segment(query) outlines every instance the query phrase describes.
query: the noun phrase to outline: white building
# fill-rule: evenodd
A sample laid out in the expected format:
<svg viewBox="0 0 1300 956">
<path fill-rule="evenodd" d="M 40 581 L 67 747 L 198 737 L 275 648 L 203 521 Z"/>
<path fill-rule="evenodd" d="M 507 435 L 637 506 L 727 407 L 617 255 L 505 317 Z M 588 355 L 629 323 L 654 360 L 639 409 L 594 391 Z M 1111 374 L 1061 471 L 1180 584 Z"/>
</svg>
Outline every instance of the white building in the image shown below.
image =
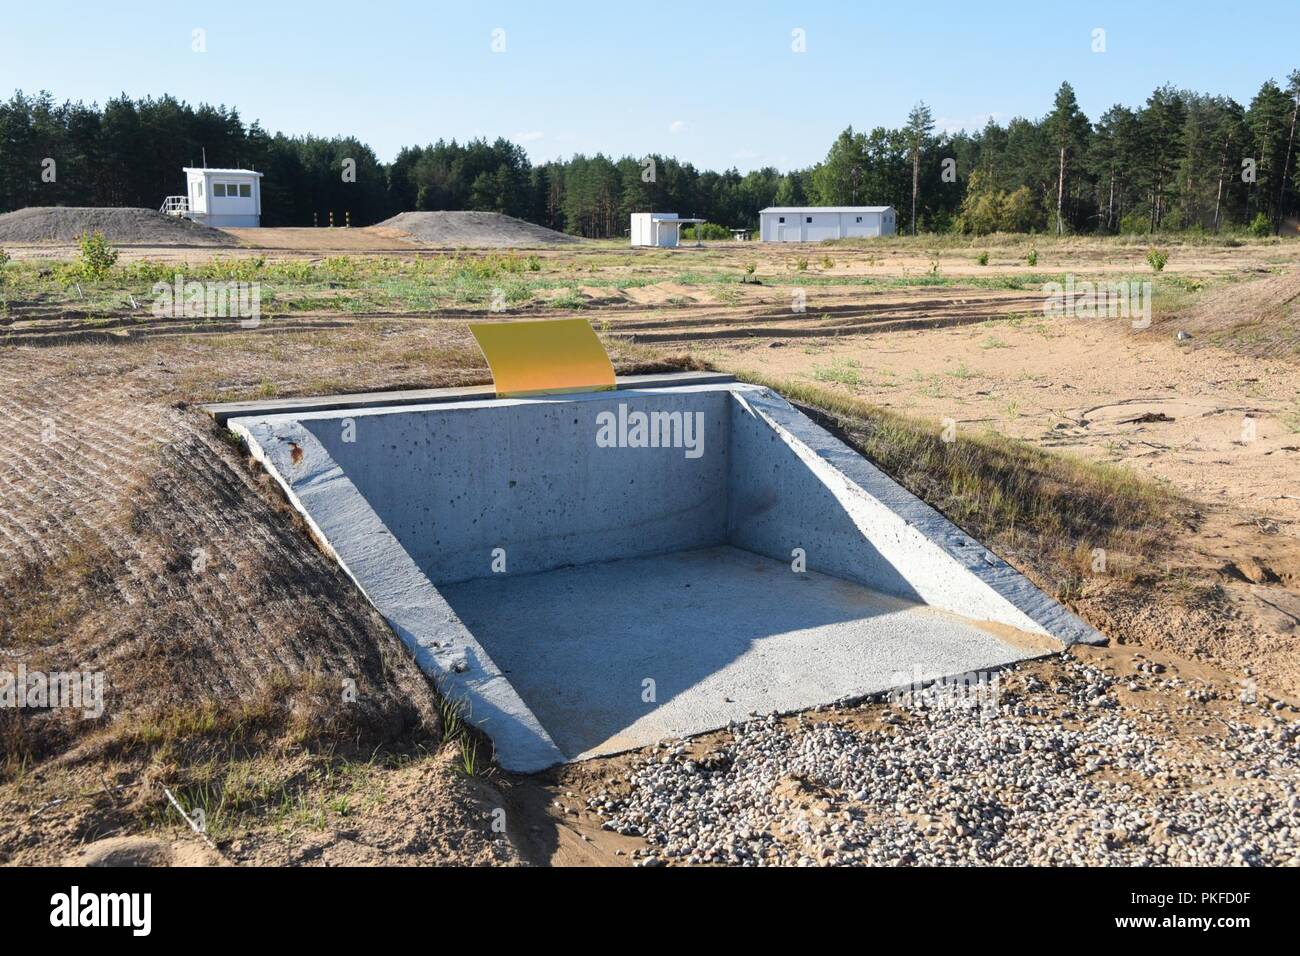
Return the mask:
<svg viewBox="0 0 1300 956">
<path fill-rule="evenodd" d="M 811 242 L 833 239 L 857 237 L 876 237 L 896 234 L 896 215 L 893 206 L 810 206 L 806 207 L 769 207 L 760 211 L 760 239 L 766 242 Z"/>
<path fill-rule="evenodd" d="M 252 170 L 186 167 L 187 191 L 186 196 L 170 196 L 164 202 L 161 212 L 185 217 L 212 227 L 260 227 L 261 204 L 260 181 L 263 174 Z"/>
<path fill-rule="evenodd" d="M 683 225 L 701 224 L 706 220 L 693 218 L 681 218 L 675 213 L 632 213 L 630 233 L 632 246 L 646 246 L 670 248 L 678 246 L 680 239 L 680 230 Z"/>
</svg>

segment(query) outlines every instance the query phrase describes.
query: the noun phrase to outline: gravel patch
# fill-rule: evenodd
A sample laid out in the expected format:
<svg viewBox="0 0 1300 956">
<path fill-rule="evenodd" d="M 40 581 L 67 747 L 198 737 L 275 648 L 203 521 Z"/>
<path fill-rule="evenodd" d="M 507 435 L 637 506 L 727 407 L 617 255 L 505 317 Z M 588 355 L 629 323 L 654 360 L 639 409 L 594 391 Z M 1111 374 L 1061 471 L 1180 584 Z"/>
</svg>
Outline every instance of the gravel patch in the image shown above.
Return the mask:
<svg viewBox="0 0 1300 956">
<path fill-rule="evenodd" d="M 110 243 L 218 247 L 236 246 L 239 242 L 234 237 L 220 230 L 145 208 L 45 207 L 30 207 L 0 216 L 0 243 L 74 242 L 86 233 L 101 232 Z"/>
<path fill-rule="evenodd" d="M 587 801 L 610 831 L 645 838 L 650 848 L 638 851 L 638 864 L 705 863 L 741 865 L 1274 865 L 1300 862 L 1300 732 L 1269 702 L 1231 701 L 1233 717 L 1211 717 L 1218 730 L 1180 740 L 1169 732 L 1179 713 L 1154 714 L 1120 706 L 1116 677 L 1064 655 L 1046 678 L 1012 676 L 995 701 L 909 696 L 880 711 L 880 727 L 855 726 L 824 712 L 790 720 L 769 716 L 729 727 L 731 739 L 701 756 L 684 742 L 664 742 L 632 766 L 626 794 L 609 787 Z M 1147 663 L 1121 685 L 1128 693 L 1159 692 L 1202 716 L 1216 691 L 1163 674 L 1160 665 Z"/>
<path fill-rule="evenodd" d="M 462 211 L 458 212 L 403 212 L 377 225 L 406 233 L 422 243 L 433 246 L 490 248 L 531 247 L 578 242 L 575 237 L 499 213 Z"/>
</svg>

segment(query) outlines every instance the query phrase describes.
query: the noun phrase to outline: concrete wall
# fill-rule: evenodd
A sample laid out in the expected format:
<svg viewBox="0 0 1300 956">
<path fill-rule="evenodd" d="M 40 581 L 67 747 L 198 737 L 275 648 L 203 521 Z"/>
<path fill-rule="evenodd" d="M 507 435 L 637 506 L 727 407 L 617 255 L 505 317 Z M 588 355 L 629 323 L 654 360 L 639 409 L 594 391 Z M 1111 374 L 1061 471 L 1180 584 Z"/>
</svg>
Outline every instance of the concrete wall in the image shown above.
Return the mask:
<svg viewBox="0 0 1300 956">
<path fill-rule="evenodd" d="M 299 422 L 435 587 L 493 575 L 496 549 L 504 549 L 505 571 L 510 575 L 728 544 L 789 563 L 800 548 L 808 568 L 964 616 L 1058 637 L 1075 632 L 1074 620 L 1015 571 L 773 393 L 753 386 L 733 385 L 584 394 L 548 400 L 509 400 L 420 407 L 410 411 L 304 415 Z M 698 421 L 697 430 L 675 436 L 699 438 L 693 449 L 658 440 L 663 447 L 637 447 L 636 414 L 659 424 Z"/>
<path fill-rule="evenodd" d="M 668 391 L 602 393 L 564 402 L 501 402 L 471 407 L 435 408 L 401 414 L 355 415 L 350 437 L 337 417 L 303 422 L 434 585 L 490 576 L 493 549 L 505 548 L 508 574 L 530 573 L 559 567 L 722 544 L 726 537 L 730 402 L 727 391 Z M 601 423 L 617 423 L 620 405 L 629 411 L 690 416 L 703 423 L 698 457 L 675 447 L 599 447 Z"/>
<path fill-rule="evenodd" d="M 770 390 L 740 387 L 734 389 L 736 404 L 731 431 L 733 480 L 728 510 L 728 539 L 736 546 L 788 561 L 795 547 L 805 550 L 807 567 L 970 618 L 1052 637 L 1064 643 L 1103 641 L 1100 634 L 1043 593 L 1017 571 Z"/>
<path fill-rule="evenodd" d="M 249 414 L 229 420 L 317 535 L 449 697 L 468 700 L 472 720 L 491 733 L 502 765 L 517 771 L 539 770 L 566 757 L 443 592 L 444 585 L 489 576 L 493 548 L 505 547 L 508 575 L 728 544 L 788 563 L 794 548 L 804 549 L 807 567 L 980 621 L 1007 625 L 1067 643 L 1104 639 L 994 555 L 771 391 L 757 386 L 725 383 L 510 400 L 492 398 L 403 407 Z M 600 447 L 600 415 L 617 423 L 620 404 L 630 411 L 700 414 L 704 439 L 698 458 L 679 447 Z M 724 596 L 696 592 L 691 599 L 724 628 L 732 618 Z"/>
<path fill-rule="evenodd" d="M 893 595 L 919 601 L 921 597 L 909 582 L 908 569 L 896 567 L 871 541 L 870 530 L 859 526 L 832 487 L 801 458 L 794 443 L 777 431 L 749 402 L 737 401 L 733 404 L 730 457 L 732 466 L 727 522 L 729 544 L 783 561 L 793 561 L 795 549 L 802 549 L 809 569 L 854 581 Z"/>
<path fill-rule="evenodd" d="M 786 562 L 801 548 L 808 568 L 965 616 L 1071 641 L 1100 637 L 972 538 L 769 390 L 755 386 L 722 384 L 559 396 L 545 399 L 473 401 L 390 411 L 382 409 L 231 419 L 275 460 L 285 442 L 303 447 L 316 468 L 290 467 L 287 484 L 300 495 L 315 481 L 343 479 L 434 586 L 492 576 L 494 549 L 505 549 L 506 572 L 511 575 L 728 544 Z M 611 424 L 611 438 L 635 412 L 701 421 L 699 452 L 683 447 L 601 447 L 601 422 Z M 324 515 L 327 524 L 346 528 L 349 515 Z"/>
</svg>

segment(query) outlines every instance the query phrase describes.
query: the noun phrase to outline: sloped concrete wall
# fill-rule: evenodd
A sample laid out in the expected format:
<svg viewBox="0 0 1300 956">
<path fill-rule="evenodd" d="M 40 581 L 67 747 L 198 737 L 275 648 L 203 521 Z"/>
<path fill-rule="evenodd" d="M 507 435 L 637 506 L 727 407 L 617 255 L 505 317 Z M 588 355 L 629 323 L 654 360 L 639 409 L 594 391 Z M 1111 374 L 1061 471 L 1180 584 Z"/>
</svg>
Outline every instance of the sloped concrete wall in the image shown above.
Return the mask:
<svg viewBox="0 0 1300 956">
<path fill-rule="evenodd" d="M 788 562 L 794 548 L 804 549 L 808 567 L 976 620 L 1002 624 L 1063 642 L 1104 642 L 1103 636 L 1038 589 L 1019 572 L 768 389 L 735 385 L 732 436 L 733 479 L 728 519 L 731 544 Z"/>
</svg>

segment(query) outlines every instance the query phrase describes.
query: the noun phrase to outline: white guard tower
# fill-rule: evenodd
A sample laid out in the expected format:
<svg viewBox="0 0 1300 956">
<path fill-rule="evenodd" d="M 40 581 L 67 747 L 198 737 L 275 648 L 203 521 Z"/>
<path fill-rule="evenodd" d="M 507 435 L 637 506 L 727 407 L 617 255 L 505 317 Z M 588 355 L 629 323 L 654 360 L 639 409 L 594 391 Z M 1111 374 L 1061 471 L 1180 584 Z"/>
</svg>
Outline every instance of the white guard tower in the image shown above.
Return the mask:
<svg viewBox="0 0 1300 956">
<path fill-rule="evenodd" d="M 212 227 L 253 228 L 260 227 L 261 203 L 260 182 L 263 174 L 254 170 L 186 167 L 187 195 L 167 197 L 160 211 L 167 214 L 181 216 Z"/>
</svg>

